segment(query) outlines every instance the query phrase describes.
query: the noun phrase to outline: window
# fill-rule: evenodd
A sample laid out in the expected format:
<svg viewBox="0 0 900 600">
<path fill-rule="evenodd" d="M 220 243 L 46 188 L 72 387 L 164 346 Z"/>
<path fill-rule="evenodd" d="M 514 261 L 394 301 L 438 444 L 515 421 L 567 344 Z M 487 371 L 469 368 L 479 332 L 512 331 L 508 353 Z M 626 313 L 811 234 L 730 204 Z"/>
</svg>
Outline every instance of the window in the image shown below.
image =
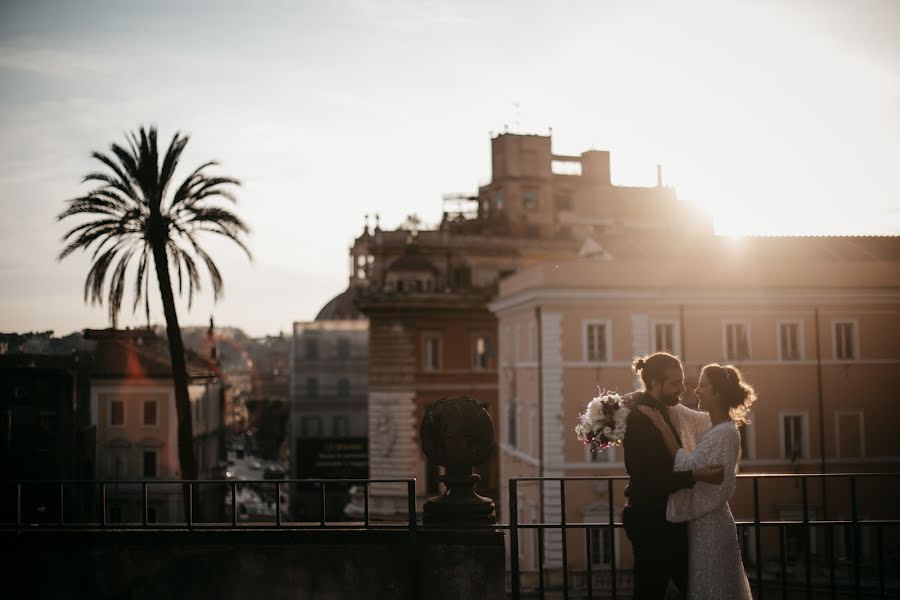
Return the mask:
<svg viewBox="0 0 900 600">
<path fill-rule="evenodd" d="M 143 469 L 142 473 L 144 478 L 153 478 L 157 477 L 157 452 L 154 450 L 143 450 Z"/>
<path fill-rule="evenodd" d="M 512 447 L 517 447 L 518 439 L 517 440 L 518 426 L 518 410 L 517 403 L 515 398 L 510 398 L 508 405 L 507 416 L 507 444 Z"/>
<path fill-rule="evenodd" d="M 725 356 L 727 361 L 741 361 L 750 359 L 750 350 L 748 325 L 745 323 L 730 322 L 725 324 Z"/>
<path fill-rule="evenodd" d="M 666 352 L 678 354 L 678 347 L 677 330 L 675 321 L 654 321 L 652 331 L 652 345 L 654 352 Z"/>
<path fill-rule="evenodd" d="M 487 369 L 489 365 L 488 340 L 486 336 L 482 335 L 479 335 L 474 338 L 474 348 L 473 365 L 476 370 L 483 370 Z"/>
<path fill-rule="evenodd" d="M 143 402 L 143 426 L 148 427 L 158 426 L 158 402 L 155 400 L 147 400 Z"/>
<path fill-rule="evenodd" d="M 609 527 L 594 527 L 589 529 L 590 542 L 591 564 L 596 566 L 607 565 L 611 564 L 611 537 Z"/>
<path fill-rule="evenodd" d="M 504 197 L 503 192 L 498 191 L 494 195 L 494 206 L 497 211 L 502 210 L 504 206 Z"/>
<path fill-rule="evenodd" d="M 801 321 L 780 321 L 778 324 L 778 333 L 779 355 L 781 361 L 794 361 L 802 359 L 801 344 Z"/>
<path fill-rule="evenodd" d="M 345 416 L 333 416 L 333 435 L 336 437 L 345 437 L 349 436 L 349 417 Z"/>
<path fill-rule="evenodd" d="M 157 511 L 156 507 L 152 506 L 148 506 L 146 515 L 147 523 L 157 523 Z"/>
<path fill-rule="evenodd" d="M 318 340 L 314 338 L 306 338 L 306 359 L 318 359 Z"/>
<path fill-rule="evenodd" d="M 124 427 L 125 423 L 125 404 L 123 400 L 111 400 L 110 402 L 109 423 L 111 427 Z"/>
<path fill-rule="evenodd" d="M 346 398 L 350 396 L 350 384 L 348 378 L 340 378 L 337 383 L 337 396 L 341 398 Z"/>
<path fill-rule="evenodd" d="M 424 347 L 423 366 L 425 370 L 432 371 L 440 370 L 440 336 L 436 334 L 430 334 L 425 336 L 424 341 Z"/>
<path fill-rule="evenodd" d="M 611 347 L 610 330 L 609 322 L 592 322 L 586 324 L 585 331 L 586 355 L 586 360 L 592 362 L 605 362 L 610 360 Z"/>
<path fill-rule="evenodd" d="M 109 523 L 122 523 L 122 508 L 119 506 L 110 506 L 109 511 Z"/>
<path fill-rule="evenodd" d="M 836 321 L 832 323 L 834 358 L 837 360 L 855 360 L 857 356 L 856 321 Z"/>
<path fill-rule="evenodd" d="M 538 191 L 534 190 L 522 190 L 522 205 L 524 209 L 529 210 L 537 210 L 539 203 L 539 195 Z"/>
<path fill-rule="evenodd" d="M 863 415 L 862 411 L 835 411 L 835 427 L 836 453 L 838 458 L 860 458 L 865 456 L 865 445 Z"/>
<path fill-rule="evenodd" d="M 305 437 L 317 437 L 322 435 L 322 418 L 317 416 L 304 416 L 301 421 L 301 425 L 302 435 Z"/>
<path fill-rule="evenodd" d="M 314 377 L 308 377 L 306 381 L 306 393 L 309 398 L 317 398 L 319 393 L 319 388 L 318 379 Z"/>
<path fill-rule="evenodd" d="M 350 354 L 350 343 L 349 339 L 341 337 L 337 341 L 337 358 L 341 359 L 345 359 L 349 358 Z"/>
<path fill-rule="evenodd" d="M 783 459 L 788 459 L 792 462 L 798 459 L 805 458 L 809 458 L 809 441 L 808 418 L 806 413 L 781 413 L 781 455 Z"/>
</svg>

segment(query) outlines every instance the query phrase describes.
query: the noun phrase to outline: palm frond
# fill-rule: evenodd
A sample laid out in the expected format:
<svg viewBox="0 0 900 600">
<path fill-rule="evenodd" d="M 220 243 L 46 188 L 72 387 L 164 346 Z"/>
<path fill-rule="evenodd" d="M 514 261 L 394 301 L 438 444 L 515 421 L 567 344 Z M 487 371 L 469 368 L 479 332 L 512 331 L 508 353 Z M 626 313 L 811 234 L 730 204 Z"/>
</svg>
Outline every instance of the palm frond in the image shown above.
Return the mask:
<svg viewBox="0 0 900 600">
<path fill-rule="evenodd" d="M 164 198 L 170 184 L 179 159 L 185 147 L 189 140 L 189 136 L 183 135 L 179 132 L 176 132 L 171 142 L 164 158 L 162 166 L 159 173 L 159 179 L 161 187 L 160 196 Z"/>
<path fill-rule="evenodd" d="M 214 300 L 218 300 L 222 295 L 224 287 L 222 278 L 219 270 L 210 256 L 196 241 L 189 233 L 184 236 L 191 244 L 195 252 L 204 262 L 207 268 L 213 288 Z"/>
<path fill-rule="evenodd" d="M 149 244 L 144 244 L 142 253 L 138 263 L 137 271 L 135 276 L 134 301 L 132 311 L 136 312 L 138 305 L 141 303 L 142 295 L 145 289 L 144 281 L 148 259 L 150 252 L 150 248 Z"/>
<path fill-rule="evenodd" d="M 86 220 L 69 229 L 63 238 L 63 248 L 59 255 L 60 260 L 77 250 L 90 252 L 91 264 L 84 283 L 84 300 L 93 304 L 108 302 L 109 317 L 115 323 L 132 275 L 133 311 L 142 303 L 149 323 L 150 260 L 155 261 L 153 246 L 161 243 L 165 251 L 170 287 L 177 280 L 178 295 L 187 294 L 190 308 L 195 292 L 201 292 L 200 261 L 204 264 L 211 283 L 215 301 L 222 296 L 224 288 L 222 274 L 210 255 L 198 243 L 197 234 L 206 232 L 233 240 L 252 261 L 252 256 L 243 238 L 251 229 L 235 213 L 216 204 L 217 200 L 234 204 L 238 201 L 231 186 L 240 186 L 240 181 L 231 177 L 206 173 L 208 169 L 217 165 L 216 161 L 203 162 L 185 178 L 169 197 L 177 167 L 190 137 L 180 132 L 174 133 L 163 157 L 159 153 L 157 127 L 153 125 L 125 133 L 125 143 L 111 143 L 107 152 L 94 152 L 90 155 L 104 167 L 84 175 L 82 182 L 95 185 L 89 192 L 67 201 L 57 220 L 79 217 Z M 137 260 L 136 269 L 129 268 Z"/>
</svg>

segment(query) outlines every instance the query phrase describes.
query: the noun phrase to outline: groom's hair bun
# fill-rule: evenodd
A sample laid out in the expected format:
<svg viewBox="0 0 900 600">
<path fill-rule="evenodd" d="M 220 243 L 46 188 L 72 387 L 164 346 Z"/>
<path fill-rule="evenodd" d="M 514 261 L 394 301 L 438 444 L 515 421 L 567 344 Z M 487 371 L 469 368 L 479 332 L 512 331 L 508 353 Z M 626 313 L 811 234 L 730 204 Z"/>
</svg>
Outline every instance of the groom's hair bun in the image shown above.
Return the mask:
<svg viewBox="0 0 900 600">
<path fill-rule="evenodd" d="M 722 366 L 714 363 L 704 367 L 702 372 L 708 377 L 714 393 L 718 395 L 725 408 L 727 409 L 732 420 L 739 424 L 746 424 L 750 422 L 748 416 L 750 409 L 756 398 L 755 392 L 751 385 L 745 381 L 742 373 L 735 367 L 731 365 Z"/>
<path fill-rule="evenodd" d="M 647 356 L 636 358 L 633 362 L 632 367 L 634 372 L 640 375 L 645 387 L 649 387 L 652 381 L 656 381 L 661 382 L 665 380 L 667 370 L 673 368 L 681 368 L 681 361 L 675 356 L 665 352 L 658 352 Z"/>
</svg>

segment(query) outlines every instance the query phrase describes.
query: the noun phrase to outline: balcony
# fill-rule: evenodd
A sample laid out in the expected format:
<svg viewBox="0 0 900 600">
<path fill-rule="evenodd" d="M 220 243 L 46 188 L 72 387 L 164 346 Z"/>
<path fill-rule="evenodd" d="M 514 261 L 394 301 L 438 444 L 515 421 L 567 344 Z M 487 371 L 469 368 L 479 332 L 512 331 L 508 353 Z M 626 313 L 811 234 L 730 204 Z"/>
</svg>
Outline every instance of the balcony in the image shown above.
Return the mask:
<svg viewBox="0 0 900 600">
<path fill-rule="evenodd" d="M 15 582 L 20 597 L 59 597 L 110 598 L 119 596 L 248 598 L 260 594 L 311 597 L 451 598 L 475 589 L 487 598 L 629 598 L 633 584 L 629 552 L 620 550 L 625 538 L 615 501 L 627 477 L 517 478 L 508 481 L 508 523 L 450 528 L 423 524 L 416 512 L 415 480 L 352 480 L 362 489 L 364 510 L 361 520 L 326 521 L 327 485 L 349 483 L 343 480 L 157 481 L 129 482 L 128 502 L 140 510 L 125 522 L 110 523 L 109 505 L 122 501 L 121 482 L 0 482 L 0 534 L 16 558 L 3 563 L 7 582 Z M 852 474 L 772 474 L 739 476 L 738 493 L 749 494 L 753 518 L 737 520 L 746 569 L 755 598 L 885 598 L 899 595 L 898 559 L 900 548 L 900 473 L 856 473 Z M 394 485 L 408 497 L 408 512 L 391 520 L 373 520 L 368 513 L 370 485 Z M 318 488 L 321 495 L 321 516 L 316 520 L 294 521 L 284 508 L 281 494 L 299 486 Z M 544 492 L 545 500 L 553 497 L 567 517 L 526 522 L 517 498 L 531 484 Z M 578 510 L 569 499 L 580 484 L 606 494 L 605 519 L 570 520 Z M 240 498 L 241 485 L 271 487 L 273 507 L 271 514 L 245 514 L 227 497 Z M 179 496 L 179 506 L 186 506 L 187 518 L 154 520 L 149 510 L 161 487 Z M 874 488 L 887 502 L 890 514 L 876 514 L 866 507 Z M 784 505 L 799 506 L 794 519 L 771 517 Z M 218 510 L 210 511 L 209 497 L 219 496 Z M 829 510 L 819 513 L 821 500 L 830 500 Z M 526 565 L 533 550 L 535 564 Z"/>
</svg>

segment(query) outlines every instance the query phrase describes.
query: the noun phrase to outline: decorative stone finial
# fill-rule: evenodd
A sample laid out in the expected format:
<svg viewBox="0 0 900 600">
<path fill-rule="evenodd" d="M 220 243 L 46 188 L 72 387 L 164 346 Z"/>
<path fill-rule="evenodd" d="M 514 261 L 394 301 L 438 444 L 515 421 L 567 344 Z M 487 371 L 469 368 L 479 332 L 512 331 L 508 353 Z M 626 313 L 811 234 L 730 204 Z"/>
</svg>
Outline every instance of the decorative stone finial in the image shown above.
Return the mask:
<svg viewBox="0 0 900 600">
<path fill-rule="evenodd" d="M 423 451 L 432 463 L 445 467 L 446 473 L 441 478 L 447 489 L 444 495 L 427 499 L 424 508 L 424 524 L 429 525 L 448 525 L 493 524 L 495 520 L 495 507 L 493 501 L 476 493 L 473 488 L 480 476 L 472 472 L 472 467 L 484 463 L 489 457 L 494 448 L 494 427 L 489 414 L 476 399 L 465 397 L 451 397 L 438 400 L 427 408 L 421 423 L 420 438 Z"/>
</svg>

